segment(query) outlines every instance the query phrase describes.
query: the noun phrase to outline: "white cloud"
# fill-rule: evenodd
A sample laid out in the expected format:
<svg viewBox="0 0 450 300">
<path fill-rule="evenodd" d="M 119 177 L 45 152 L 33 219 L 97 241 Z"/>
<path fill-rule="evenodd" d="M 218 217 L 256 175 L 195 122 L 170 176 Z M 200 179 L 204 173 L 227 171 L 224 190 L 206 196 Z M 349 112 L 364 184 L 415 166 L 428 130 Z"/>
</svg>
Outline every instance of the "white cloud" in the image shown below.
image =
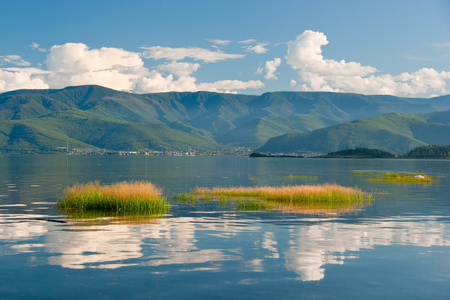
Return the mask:
<svg viewBox="0 0 450 300">
<path fill-rule="evenodd" d="M 259 54 L 267 53 L 268 49 L 264 47 L 268 45 L 268 43 L 260 43 L 253 46 L 250 46 L 244 47 L 245 51 L 249 52 L 253 52 Z"/>
<path fill-rule="evenodd" d="M 148 70 L 143 67 L 144 63 L 138 53 L 131 52 L 116 48 L 108 48 L 104 47 L 90 50 L 85 44 L 79 43 L 69 43 L 62 45 L 58 45 L 51 47 L 50 52 L 47 57 L 46 63 L 50 73 L 47 79 L 50 86 L 59 88 L 71 85 L 96 84 L 120 90 L 129 91 L 133 89 L 135 80 L 147 74 Z"/>
<path fill-rule="evenodd" d="M 258 42 L 258 40 L 253 39 L 249 39 L 247 40 L 246 40 L 238 42 L 240 44 L 245 44 L 249 46 L 247 46 L 241 47 L 247 52 L 253 52 L 259 54 L 265 53 L 269 50 L 265 47 L 270 43 L 264 42 Z"/>
<path fill-rule="evenodd" d="M 223 92 L 231 92 L 235 90 L 251 89 L 255 89 L 264 87 L 264 83 L 258 80 L 257 81 L 253 80 L 248 81 L 230 80 L 221 80 L 223 81 L 218 81 L 211 83 L 202 83 L 198 84 L 198 90 L 206 91 Z"/>
<path fill-rule="evenodd" d="M 32 68 L 12 68 L 10 69 L 0 69 L 0 92 L 3 92 L 20 89 L 48 89 L 49 85 L 45 82 L 42 76 L 41 76 L 43 72 L 40 70 Z"/>
<path fill-rule="evenodd" d="M 264 87 L 264 84 L 260 81 L 252 81 L 224 80 L 211 83 L 202 83 L 196 84 L 196 78 L 191 76 L 182 76 L 176 79 L 171 74 L 165 77 L 156 71 L 151 71 L 149 76 L 139 78 L 136 82 L 134 92 L 141 93 L 163 92 L 176 91 L 182 92 L 183 91 L 208 91 L 215 92 L 234 93 L 238 90 L 251 89 Z"/>
<path fill-rule="evenodd" d="M 229 40 L 228 40 L 212 39 L 208 40 L 214 44 L 222 46 L 226 46 L 232 42 Z"/>
<path fill-rule="evenodd" d="M 157 66 L 157 69 L 164 72 L 168 72 L 173 74 L 176 76 L 180 77 L 184 76 L 188 76 L 195 72 L 200 68 L 200 64 L 196 63 L 178 62 L 171 62 L 171 63 Z"/>
<path fill-rule="evenodd" d="M 176 81 L 172 74 L 165 77 L 158 72 L 154 70 L 147 76 L 138 78 L 135 85 L 134 92 L 141 93 L 166 92 L 173 91 L 194 91 L 198 90 L 195 83 L 196 79 L 194 77 L 186 76 L 179 77 Z"/>
<path fill-rule="evenodd" d="M 156 46 L 152 47 L 143 47 L 140 49 L 144 49 L 143 58 L 151 58 L 156 60 L 161 59 L 166 59 L 176 61 L 182 60 L 186 58 L 191 58 L 195 60 L 200 60 L 208 63 L 215 62 L 223 60 L 242 58 L 246 55 L 236 54 L 228 54 L 223 52 L 217 51 L 212 51 L 207 49 L 191 47 L 189 48 L 175 48 L 167 47 Z"/>
<path fill-rule="evenodd" d="M 412 73 L 404 73 L 398 76 L 394 76 L 387 74 L 376 76 L 377 69 L 371 66 L 364 66 L 356 62 L 337 61 L 332 59 L 324 59 L 322 55 L 322 51 L 321 47 L 329 43 L 324 33 L 307 30 L 293 41 L 287 42 L 288 48 L 286 58 L 287 62 L 293 69 L 298 71 L 299 76 L 301 83 L 296 87 L 302 90 L 327 91 L 342 92 L 353 92 L 367 94 L 415 95 L 436 92 L 447 93 L 446 86 L 446 82 L 450 77 L 450 72 L 438 72 L 433 69 L 424 68 Z"/>
<path fill-rule="evenodd" d="M 47 52 L 47 50 L 42 48 L 40 48 L 40 45 L 34 42 L 32 42 L 30 46 L 33 49 L 35 49 L 41 52 Z"/>
<path fill-rule="evenodd" d="M 167 58 L 175 58 L 172 62 L 157 66 L 155 70 L 151 71 L 145 67 L 140 53 L 132 52 L 117 48 L 111 48 L 103 47 L 99 49 L 90 49 L 87 45 L 80 43 L 68 43 L 51 47 L 45 62 L 47 69 L 43 70 L 32 68 L 0 68 L 0 92 L 24 88 L 35 89 L 58 88 L 70 86 L 89 84 L 95 84 L 119 90 L 142 93 L 178 91 L 196 91 L 201 90 L 223 92 L 232 92 L 249 88 L 259 88 L 265 85 L 260 81 L 254 81 L 224 80 L 211 83 L 196 83 L 197 79 L 191 75 L 201 67 L 200 63 L 177 62 L 178 59 L 189 57 L 207 62 L 211 62 L 231 58 L 239 58 L 244 56 L 211 51 L 197 48 L 169 48 L 155 47 L 163 52 L 167 50 L 164 55 L 158 54 Z M 20 65 L 21 60 L 20 56 L 2 56 L 3 61 Z M 33 43 L 31 47 L 37 49 L 40 45 Z M 157 52 L 153 53 L 158 56 Z"/>
<path fill-rule="evenodd" d="M 257 42 L 257 40 L 255 39 L 249 39 L 241 41 L 237 42 L 240 44 L 249 44 Z"/>
<path fill-rule="evenodd" d="M 18 55 L 9 55 L 5 56 L 0 56 L 0 65 L 6 64 L 10 64 L 18 66 L 30 66 L 31 64 L 23 59 Z"/>
<path fill-rule="evenodd" d="M 281 63 L 281 59 L 279 58 L 274 58 L 274 60 L 268 61 L 266 61 L 265 66 L 266 76 L 265 74 L 264 78 L 269 79 L 277 79 L 277 77 L 275 74 L 275 73 L 277 69 L 280 65 Z"/>
</svg>

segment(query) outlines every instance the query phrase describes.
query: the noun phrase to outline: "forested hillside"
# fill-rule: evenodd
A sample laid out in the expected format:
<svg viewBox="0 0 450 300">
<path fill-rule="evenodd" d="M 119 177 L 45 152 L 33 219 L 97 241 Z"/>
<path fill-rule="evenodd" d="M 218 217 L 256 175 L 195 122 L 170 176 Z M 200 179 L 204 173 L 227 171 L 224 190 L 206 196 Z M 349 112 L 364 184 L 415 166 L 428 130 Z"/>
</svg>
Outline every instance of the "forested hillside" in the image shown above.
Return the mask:
<svg viewBox="0 0 450 300">
<path fill-rule="evenodd" d="M 125 93 L 97 86 L 80 86 L 54 90 L 21 90 L 0 94 L 0 150 L 27 151 L 52 151 L 69 143 L 75 147 L 96 147 L 117 150 L 137 150 L 142 149 L 165 150 L 184 150 L 192 148 L 200 150 L 214 150 L 237 146 L 255 148 L 261 146 L 270 139 L 285 134 L 307 134 L 311 131 L 352 121 L 356 119 L 373 117 L 388 113 L 399 112 L 403 113 L 436 112 L 450 109 L 450 96 L 426 99 L 319 92 L 280 92 L 266 93 L 260 96 L 199 92 L 140 94 Z M 444 128 L 432 128 L 436 138 L 432 138 L 428 132 L 427 128 L 422 126 L 415 131 L 417 141 L 409 142 L 411 147 L 429 143 L 426 139 L 437 140 Z M 332 143 L 346 137 L 338 131 L 325 135 L 325 143 Z M 318 147 L 310 144 L 312 152 Z"/>
</svg>

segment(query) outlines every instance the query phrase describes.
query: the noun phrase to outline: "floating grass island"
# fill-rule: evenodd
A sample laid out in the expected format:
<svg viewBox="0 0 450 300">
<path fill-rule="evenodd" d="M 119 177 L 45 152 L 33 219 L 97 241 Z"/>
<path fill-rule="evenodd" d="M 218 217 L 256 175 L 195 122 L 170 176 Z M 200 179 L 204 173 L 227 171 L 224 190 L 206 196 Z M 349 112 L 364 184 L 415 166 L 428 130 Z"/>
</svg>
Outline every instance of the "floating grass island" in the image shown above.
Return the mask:
<svg viewBox="0 0 450 300">
<path fill-rule="evenodd" d="M 293 207 L 329 209 L 347 207 L 354 207 L 360 205 L 369 203 L 372 199 L 370 195 L 357 188 L 346 187 L 335 184 L 324 184 L 320 185 L 299 185 L 274 187 L 270 186 L 256 187 L 232 187 L 228 188 L 222 187 L 209 188 L 199 187 L 189 193 L 192 195 L 204 199 L 210 197 L 229 200 L 235 200 L 242 201 L 243 199 L 264 201 L 265 203 L 256 204 L 253 202 L 246 206 L 251 206 L 257 208 L 276 208 L 281 205 L 284 207 L 288 206 Z M 240 206 L 245 207 L 241 202 Z M 183 197 L 188 197 L 185 193 Z"/>
<path fill-rule="evenodd" d="M 160 215 L 166 213 L 169 207 L 165 198 L 161 197 L 162 191 L 150 182 L 143 181 L 129 182 L 124 181 L 108 185 L 102 185 L 98 182 L 91 182 L 84 184 L 77 184 L 65 190 L 63 199 L 57 201 L 57 208 L 66 213 L 74 215 L 116 215 L 120 216 L 129 215 Z"/>
<path fill-rule="evenodd" d="M 432 176 L 424 174 L 420 174 L 414 173 L 415 174 L 401 173 L 392 173 L 386 172 L 388 173 L 382 173 L 378 174 L 375 178 L 368 179 L 369 182 L 393 183 L 404 183 L 423 184 L 427 184 L 437 182 L 436 176 Z"/>
</svg>

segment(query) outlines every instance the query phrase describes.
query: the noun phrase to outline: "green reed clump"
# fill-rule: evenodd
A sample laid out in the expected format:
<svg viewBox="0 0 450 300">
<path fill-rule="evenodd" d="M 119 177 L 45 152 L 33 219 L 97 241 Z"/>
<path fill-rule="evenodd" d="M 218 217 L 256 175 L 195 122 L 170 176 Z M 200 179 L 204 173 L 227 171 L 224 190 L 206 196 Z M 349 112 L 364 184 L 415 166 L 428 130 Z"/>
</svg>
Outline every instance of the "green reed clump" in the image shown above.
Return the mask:
<svg viewBox="0 0 450 300">
<path fill-rule="evenodd" d="M 173 196 L 174 200 L 180 203 L 188 204 L 187 203 L 193 204 L 196 202 L 196 198 L 195 195 L 188 193 L 181 193 Z"/>
<path fill-rule="evenodd" d="M 136 214 L 165 214 L 168 210 L 168 206 L 165 198 L 161 197 L 162 191 L 151 183 L 143 181 L 129 182 L 125 181 L 109 185 L 102 185 L 98 182 L 91 182 L 84 184 L 79 184 L 69 187 L 65 190 L 63 199 L 57 201 L 57 208 L 63 211 L 72 213 L 77 212 L 98 211 L 113 212 L 119 215 Z"/>
<path fill-rule="evenodd" d="M 369 182 L 393 183 L 404 183 L 423 184 L 427 184 L 432 183 L 437 181 L 434 176 L 427 175 L 423 174 L 403 173 L 393 173 L 388 172 L 384 173 L 380 173 L 377 177 L 368 179 Z"/>
<path fill-rule="evenodd" d="M 238 211 L 253 211 L 268 210 L 272 210 L 273 208 L 273 204 L 266 201 L 245 201 L 239 200 L 236 206 Z"/>
</svg>

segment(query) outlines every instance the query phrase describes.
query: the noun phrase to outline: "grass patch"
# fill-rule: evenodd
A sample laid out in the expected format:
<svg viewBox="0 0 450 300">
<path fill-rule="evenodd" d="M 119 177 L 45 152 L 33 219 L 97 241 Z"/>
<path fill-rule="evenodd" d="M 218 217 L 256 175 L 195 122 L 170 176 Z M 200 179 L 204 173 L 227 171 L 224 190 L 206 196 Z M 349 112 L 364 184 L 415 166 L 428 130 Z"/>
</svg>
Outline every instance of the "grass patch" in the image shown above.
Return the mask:
<svg viewBox="0 0 450 300">
<path fill-rule="evenodd" d="M 229 188 L 217 187 L 211 189 L 207 188 L 197 188 L 191 193 L 198 196 L 224 197 L 228 199 L 233 199 L 252 198 L 266 201 L 292 205 L 301 204 L 319 204 L 331 206 L 342 205 L 346 205 L 366 202 L 371 200 L 371 196 L 361 191 L 360 189 L 340 186 L 336 184 L 324 184 L 322 185 L 301 185 L 274 187 L 269 186 L 259 187 L 233 187 Z"/>
<path fill-rule="evenodd" d="M 423 184 L 427 184 L 437 182 L 434 176 L 427 175 L 414 173 L 415 174 L 407 173 L 392 173 L 386 172 L 388 173 L 380 173 L 377 177 L 368 179 L 368 182 L 394 183 L 404 183 Z"/>
<path fill-rule="evenodd" d="M 260 187 L 233 187 L 197 188 L 186 194 L 175 195 L 175 199 L 179 199 L 183 202 L 188 203 L 195 203 L 196 199 L 200 200 L 205 198 L 217 201 L 219 207 L 225 207 L 229 205 L 239 211 L 280 211 L 284 213 L 317 214 L 323 215 L 349 213 L 354 212 L 367 205 L 372 201 L 371 195 L 367 194 L 356 188 L 343 187 L 336 184 L 324 184 L 320 185 L 303 185 L 272 187 L 268 186 Z"/>
<path fill-rule="evenodd" d="M 374 173 L 368 172 L 352 172 L 351 175 L 362 176 L 372 175 Z"/>
<path fill-rule="evenodd" d="M 195 195 L 188 193 L 181 193 L 173 196 L 173 199 L 179 203 L 188 204 L 188 203 L 193 204 L 195 204 L 196 200 L 196 199 Z"/>
<path fill-rule="evenodd" d="M 57 201 L 57 208 L 65 213 L 73 215 L 83 215 L 87 214 L 105 216 L 120 215 L 138 215 L 163 214 L 167 213 L 169 207 L 165 198 L 161 197 L 162 191 L 150 182 L 141 181 L 131 182 L 126 181 L 108 185 L 102 185 L 98 182 L 91 182 L 84 184 L 79 184 L 66 188 L 63 199 Z"/>
<path fill-rule="evenodd" d="M 290 175 L 281 177 L 282 179 L 297 180 L 317 180 L 318 178 L 317 176 L 313 176 L 297 175 Z"/>
<path fill-rule="evenodd" d="M 238 200 L 237 205 L 236 207 L 238 211 L 251 211 L 272 210 L 273 208 L 273 204 L 269 202 L 265 201 L 256 201 L 246 200 L 248 201 L 242 200 Z"/>
</svg>

